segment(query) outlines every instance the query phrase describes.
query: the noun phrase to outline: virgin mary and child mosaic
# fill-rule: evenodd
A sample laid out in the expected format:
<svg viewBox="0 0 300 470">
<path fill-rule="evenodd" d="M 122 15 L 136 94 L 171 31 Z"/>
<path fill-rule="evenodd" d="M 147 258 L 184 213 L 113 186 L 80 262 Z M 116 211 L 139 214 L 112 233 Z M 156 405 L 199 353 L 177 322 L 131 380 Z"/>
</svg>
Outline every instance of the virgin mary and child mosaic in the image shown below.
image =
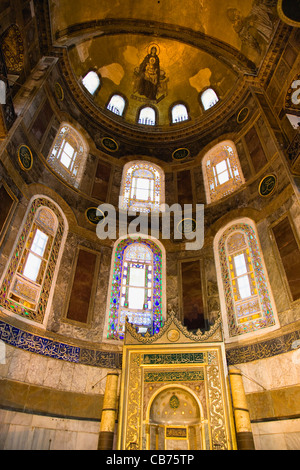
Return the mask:
<svg viewBox="0 0 300 470">
<path fill-rule="evenodd" d="M 160 49 L 158 45 L 152 43 L 148 48 L 148 53 L 144 58 L 138 67 L 135 68 L 134 75 L 134 93 L 133 97 L 141 101 L 148 100 L 156 102 L 161 101 L 167 94 L 167 83 L 168 79 L 166 78 L 165 71 L 161 69 L 159 57 Z"/>
</svg>

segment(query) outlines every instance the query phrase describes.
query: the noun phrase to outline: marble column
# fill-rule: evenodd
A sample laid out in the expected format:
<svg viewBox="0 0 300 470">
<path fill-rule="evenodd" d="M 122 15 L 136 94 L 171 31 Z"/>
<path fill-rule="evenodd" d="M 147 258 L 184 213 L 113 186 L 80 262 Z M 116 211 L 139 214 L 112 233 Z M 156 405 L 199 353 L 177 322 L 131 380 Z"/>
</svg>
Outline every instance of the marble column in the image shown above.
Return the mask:
<svg viewBox="0 0 300 470">
<path fill-rule="evenodd" d="M 244 388 L 242 376 L 240 370 L 234 367 L 229 367 L 229 374 L 232 398 L 234 416 L 236 431 L 237 444 L 238 450 L 255 450 L 249 412 Z"/>
<path fill-rule="evenodd" d="M 100 431 L 98 445 L 98 450 L 113 450 L 113 442 L 114 436 L 117 407 L 118 378 L 119 374 L 117 372 L 113 372 L 107 374 L 106 386 L 104 396 L 102 412 L 101 419 Z"/>
</svg>

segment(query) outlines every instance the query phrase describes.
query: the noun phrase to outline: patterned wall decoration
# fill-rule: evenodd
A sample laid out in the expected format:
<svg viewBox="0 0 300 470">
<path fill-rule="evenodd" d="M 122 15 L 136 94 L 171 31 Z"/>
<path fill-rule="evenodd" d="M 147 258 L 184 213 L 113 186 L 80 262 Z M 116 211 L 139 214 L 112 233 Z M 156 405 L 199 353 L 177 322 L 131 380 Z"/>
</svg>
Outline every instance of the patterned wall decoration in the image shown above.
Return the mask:
<svg viewBox="0 0 300 470">
<path fill-rule="evenodd" d="M 284 335 L 268 340 L 246 346 L 242 346 L 226 350 L 227 365 L 232 365 L 241 364 L 268 358 L 278 355 L 286 353 L 293 349 L 293 342 L 300 340 L 300 330 Z"/>
<path fill-rule="evenodd" d="M 20 30 L 16 24 L 12 24 L 4 33 L 1 39 L 1 47 L 4 55 L 5 61 L 7 67 L 8 73 L 16 73 L 18 74 L 22 72 L 24 65 L 24 49 L 22 36 Z"/>
<path fill-rule="evenodd" d="M 110 368 L 121 368 L 122 356 L 119 352 L 96 350 L 72 345 L 65 342 L 61 342 L 45 336 L 41 336 L 27 331 L 0 320 L 0 340 L 9 345 L 23 350 L 29 352 L 38 354 L 43 356 L 74 363 L 82 364 L 97 367 Z"/>
<path fill-rule="evenodd" d="M 0 288 L 0 305 L 6 310 L 12 313 L 39 323 L 43 323 L 45 313 L 50 292 L 53 277 L 64 231 L 64 222 L 61 214 L 56 205 L 47 199 L 43 198 L 38 198 L 33 201 L 29 211 L 21 234 L 19 238 L 5 275 L 4 279 Z M 9 298 L 10 287 L 14 276 L 16 272 L 27 240 L 37 211 L 39 207 L 48 207 L 56 215 L 58 223 L 57 231 L 53 241 L 51 255 L 46 271 L 39 300 L 36 309 L 28 308 L 20 304 Z"/>
<path fill-rule="evenodd" d="M 12 325 L 0 319 L 0 340 L 9 345 L 33 353 L 56 359 L 97 367 L 122 369 L 122 354 L 117 352 L 101 350 L 72 345 L 65 342 L 57 341 L 49 337 L 32 333 Z M 293 344 L 300 340 L 300 330 L 269 340 L 245 346 L 235 347 L 226 351 L 227 365 L 241 364 L 271 357 L 289 352 L 293 349 Z M 155 357 L 151 362 L 160 360 L 163 363 L 168 363 L 168 357 L 171 364 L 193 364 L 197 363 L 202 364 L 212 361 L 203 353 L 189 353 L 181 354 L 164 354 L 154 355 Z M 149 364 L 149 354 L 143 354 L 142 363 Z"/>
</svg>

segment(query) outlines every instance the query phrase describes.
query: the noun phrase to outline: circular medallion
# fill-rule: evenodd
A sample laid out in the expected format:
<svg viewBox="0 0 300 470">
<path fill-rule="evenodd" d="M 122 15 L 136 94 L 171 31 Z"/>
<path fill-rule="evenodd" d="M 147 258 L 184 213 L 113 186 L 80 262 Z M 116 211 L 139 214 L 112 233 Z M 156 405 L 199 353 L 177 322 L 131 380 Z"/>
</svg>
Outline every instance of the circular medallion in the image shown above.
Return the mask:
<svg viewBox="0 0 300 470">
<path fill-rule="evenodd" d="M 33 158 L 32 153 L 29 147 L 24 144 L 22 144 L 18 149 L 18 161 L 20 166 L 23 170 L 28 171 L 32 168 L 33 162 Z"/>
<path fill-rule="evenodd" d="M 101 139 L 101 143 L 103 147 L 105 147 L 108 151 L 113 152 L 117 151 L 119 147 L 116 141 L 111 138 L 107 137 L 105 137 Z"/>
<path fill-rule="evenodd" d="M 55 94 L 57 98 L 61 101 L 64 99 L 64 94 L 63 90 L 61 86 L 57 81 L 54 86 L 55 90 Z"/>
<path fill-rule="evenodd" d="M 168 331 L 167 336 L 167 337 L 170 342 L 174 342 L 178 341 L 179 337 L 180 336 L 178 331 L 174 329 L 172 329 Z"/>
<path fill-rule="evenodd" d="M 105 216 L 103 212 L 99 209 L 95 207 L 91 207 L 87 209 L 85 215 L 90 224 L 96 225 L 99 223 L 103 223 L 105 219 Z"/>
<path fill-rule="evenodd" d="M 189 157 L 190 153 L 190 151 L 186 148 L 179 148 L 173 152 L 172 157 L 174 160 L 179 161 L 183 160 Z"/>
<path fill-rule="evenodd" d="M 247 107 L 243 107 L 245 108 L 242 108 L 238 114 L 237 119 L 237 121 L 239 124 L 245 121 L 247 118 L 249 114 L 249 109 Z"/>
<path fill-rule="evenodd" d="M 300 27 L 300 18 L 299 3 L 297 8 L 297 1 L 293 0 L 278 0 L 277 5 L 277 11 L 281 20 L 289 25 L 296 27 Z"/>
<path fill-rule="evenodd" d="M 264 197 L 270 196 L 274 191 L 276 187 L 277 181 L 277 179 L 275 175 L 271 174 L 266 176 L 261 180 L 261 181 L 259 185 L 259 194 Z"/>
<path fill-rule="evenodd" d="M 190 233 L 195 232 L 196 228 L 196 222 L 194 219 L 190 218 L 185 218 L 180 221 L 177 226 L 177 231 L 182 234 L 186 234 Z"/>
</svg>

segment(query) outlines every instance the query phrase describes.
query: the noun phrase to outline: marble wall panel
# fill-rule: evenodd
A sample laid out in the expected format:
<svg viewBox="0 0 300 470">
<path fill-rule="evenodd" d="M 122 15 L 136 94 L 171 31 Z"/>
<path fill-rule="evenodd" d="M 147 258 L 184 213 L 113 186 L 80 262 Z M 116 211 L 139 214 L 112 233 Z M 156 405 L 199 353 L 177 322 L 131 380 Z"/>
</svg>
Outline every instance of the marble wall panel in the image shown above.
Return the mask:
<svg viewBox="0 0 300 470">
<path fill-rule="evenodd" d="M 99 421 L 78 420 L 57 418 L 17 412 L 13 412 L 8 410 L 0 410 L 0 448 L 3 450 L 96 450 L 98 445 Z"/>
</svg>

